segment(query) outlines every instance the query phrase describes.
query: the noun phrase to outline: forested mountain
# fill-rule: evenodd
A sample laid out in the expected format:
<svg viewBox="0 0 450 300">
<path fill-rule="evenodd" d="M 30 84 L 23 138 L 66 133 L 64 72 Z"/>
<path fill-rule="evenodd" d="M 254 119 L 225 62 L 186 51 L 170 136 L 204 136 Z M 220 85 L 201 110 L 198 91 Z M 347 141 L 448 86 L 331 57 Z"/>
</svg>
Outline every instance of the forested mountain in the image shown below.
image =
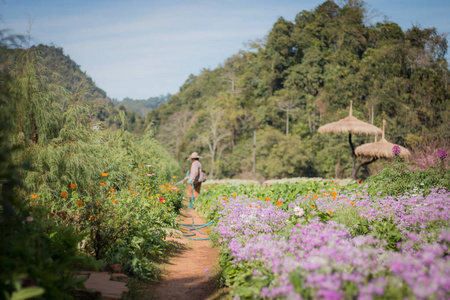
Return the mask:
<svg viewBox="0 0 450 300">
<path fill-rule="evenodd" d="M 140 100 L 128 98 L 129 97 L 125 98 L 121 101 L 113 100 L 113 105 L 118 106 L 123 105 L 126 109 L 131 110 L 137 113 L 142 117 L 146 115 L 150 110 L 157 108 L 159 104 L 166 103 L 170 99 L 171 95 L 169 93 L 165 95 L 161 95 L 158 97 L 151 97 L 145 100 Z"/>
<path fill-rule="evenodd" d="M 63 49 L 59 47 L 49 46 L 41 44 L 37 46 L 33 46 L 28 49 L 16 48 L 7 48 L 3 47 L 1 52 L 3 57 L 5 57 L 5 67 L 10 74 L 19 78 L 23 75 L 23 69 L 27 62 L 32 61 L 35 71 L 39 77 L 45 78 L 44 82 L 37 85 L 46 85 L 46 89 L 52 90 L 66 100 L 88 102 L 91 106 L 95 107 L 95 114 L 93 118 L 104 123 L 107 128 L 118 129 L 124 123 L 125 129 L 134 133 L 142 133 L 144 129 L 144 121 L 139 114 L 124 107 L 115 108 L 113 102 L 107 95 L 105 91 L 97 87 L 95 83 L 68 55 L 64 54 Z M 124 110 L 124 122 L 122 122 L 119 112 Z"/>
<path fill-rule="evenodd" d="M 256 173 L 265 178 L 300 176 L 348 177 L 350 173 L 350 153 L 347 135 L 318 135 L 317 130 L 320 126 L 348 116 L 350 101 L 353 101 L 353 116 L 382 128 L 382 118 L 387 120 L 387 139 L 410 148 L 423 143 L 425 138 L 447 138 L 450 131 L 449 70 L 445 55 L 447 51 L 447 39 L 434 28 L 421 28 L 415 25 L 403 32 L 399 25 L 390 21 L 368 24 L 363 1 L 346 0 L 341 6 L 332 1 L 326 1 L 313 10 L 299 12 L 293 22 L 280 17 L 264 40 L 251 43 L 249 51 L 241 51 L 226 60 L 223 65 L 212 70 L 206 68 L 197 76 L 191 75 L 180 89 L 167 103 L 148 113 L 147 120 L 157 125 L 159 139 L 181 163 L 187 167 L 185 160 L 189 152 L 196 151 L 207 157 L 202 161 L 212 177 L 246 177 L 253 171 L 253 143 L 256 135 Z M 357 137 L 356 144 L 373 141 L 374 137 Z"/>
</svg>

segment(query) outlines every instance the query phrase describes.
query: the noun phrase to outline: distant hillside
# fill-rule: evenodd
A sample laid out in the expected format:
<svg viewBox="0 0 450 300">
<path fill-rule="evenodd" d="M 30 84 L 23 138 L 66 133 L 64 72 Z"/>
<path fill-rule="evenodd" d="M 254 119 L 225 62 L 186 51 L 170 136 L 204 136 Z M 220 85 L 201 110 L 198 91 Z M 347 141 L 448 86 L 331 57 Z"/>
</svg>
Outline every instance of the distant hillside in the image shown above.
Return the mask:
<svg viewBox="0 0 450 300">
<path fill-rule="evenodd" d="M 11 75 L 20 77 L 24 70 L 27 60 L 32 60 L 34 66 L 38 77 L 40 77 L 43 85 L 38 88 L 51 85 L 53 90 L 57 87 L 62 87 L 69 92 L 62 100 L 86 101 L 95 107 L 96 114 L 90 117 L 95 120 L 102 122 L 108 127 L 116 130 L 122 126 L 122 121 L 119 115 L 119 111 L 125 111 L 125 130 L 135 133 L 142 133 L 145 127 L 143 119 L 135 112 L 123 106 L 115 107 L 113 102 L 101 88 L 97 87 L 95 83 L 68 55 L 64 54 L 63 49 L 59 47 L 50 46 L 39 44 L 28 49 L 16 48 L 7 48 L 3 47 L 0 52 L 0 59 L 4 57 L 4 66 Z M 65 98 L 67 95 L 70 99 Z"/>
<path fill-rule="evenodd" d="M 131 110 L 137 113 L 142 117 L 146 115 L 149 111 L 157 108 L 159 104 L 166 103 L 170 100 L 171 94 L 161 95 L 158 97 L 151 97 L 145 100 L 140 100 L 128 98 L 129 97 L 125 98 L 121 101 L 113 100 L 114 106 L 124 105 L 126 109 Z"/>
<path fill-rule="evenodd" d="M 28 50 L 37 53 L 41 64 L 57 76 L 52 76 L 52 81 L 53 83 L 63 87 L 72 93 L 76 94 L 86 101 L 103 100 L 109 104 L 111 101 L 104 90 L 96 86 L 95 82 L 84 72 L 80 69 L 82 68 L 72 60 L 69 55 L 64 54 L 63 49 L 60 47 L 51 46 L 39 44 L 38 46 L 33 46 Z M 23 49 L 10 49 L 9 57 L 12 58 L 11 63 L 18 61 L 17 59 Z"/>
<path fill-rule="evenodd" d="M 47 67 L 61 75 L 60 79 L 56 82 L 73 93 L 83 93 L 84 100 L 91 101 L 97 99 L 104 99 L 110 101 L 105 91 L 96 86 L 95 82 L 71 59 L 69 55 L 65 55 L 62 48 L 60 47 L 49 46 L 40 44 L 40 45 L 31 47 L 39 52 Z"/>
</svg>

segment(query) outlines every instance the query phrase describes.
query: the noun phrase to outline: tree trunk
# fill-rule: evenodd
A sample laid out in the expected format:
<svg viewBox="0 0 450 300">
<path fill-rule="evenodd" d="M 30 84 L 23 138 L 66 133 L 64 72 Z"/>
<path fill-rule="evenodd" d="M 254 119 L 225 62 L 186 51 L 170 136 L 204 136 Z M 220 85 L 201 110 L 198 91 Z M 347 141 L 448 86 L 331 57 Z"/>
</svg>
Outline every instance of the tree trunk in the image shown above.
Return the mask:
<svg viewBox="0 0 450 300">
<path fill-rule="evenodd" d="M 310 112 L 308 112 L 308 124 L 310 132 L 311 136 L 312 134 L 312 128 L 311 119 Z"/>
<path fill-rule="evenodd" d="M 287 109 L 286 114 L 287 112 L 286 125 L 286 136 L 290 135 L 289 134 L 289 109 Z"/>
<path fill-rule="evenodd" d="M 342 157 L 338 156 L 338 160 L 335 166 L 335 178 L 338 179 L 339 179 L 339 178 L 340 162 L 341 158 Z"/>
<path fill-rule="evenodd" d="M 36 118 L 34 112 L 32 112 L 31 115 L 31 120 L 33 128 L 33 140 L 32 140 L 34 144 L 37 144 L 38 142 L 38 137 L 39 139 L 38 133 L 38 129 L 36 121 Z"/>
</svg>

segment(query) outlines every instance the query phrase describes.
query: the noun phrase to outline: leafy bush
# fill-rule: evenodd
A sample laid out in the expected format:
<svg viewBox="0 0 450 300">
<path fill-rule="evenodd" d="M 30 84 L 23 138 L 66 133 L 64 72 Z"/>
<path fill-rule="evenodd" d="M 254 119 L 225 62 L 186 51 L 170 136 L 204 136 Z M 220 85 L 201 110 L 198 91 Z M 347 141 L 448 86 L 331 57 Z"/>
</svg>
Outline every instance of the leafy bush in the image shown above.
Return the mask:
<svg viewBox="0 0 450 300">
<path fill-rule="evenodd" d="M 450 186 L 450 168 L 446 168 L 442 165 L 437 167 L 432 166 L 423 171 L 410 171 L 408 165 L 397 158 L 396 160 L 382 169 L 379 173 L 368 178 L 363 184 L 370 186 L 371 194 L 381 193 L 383 195 L 401 195 L 405 193 L 422 194 L 428 194 L 430 189 Z"/>
</svg>

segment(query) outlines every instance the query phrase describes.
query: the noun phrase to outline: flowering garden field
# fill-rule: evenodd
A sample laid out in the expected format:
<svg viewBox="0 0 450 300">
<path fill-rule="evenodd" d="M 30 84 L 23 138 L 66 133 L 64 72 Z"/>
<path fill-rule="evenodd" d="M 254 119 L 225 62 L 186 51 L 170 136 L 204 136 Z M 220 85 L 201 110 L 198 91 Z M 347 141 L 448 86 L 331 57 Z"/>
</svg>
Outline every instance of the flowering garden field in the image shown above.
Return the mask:
<svg viewBox="0 0 450 300">
<path fill-rule="evenodd" d="M 289 183 L 257 186 L 209 184 L 200 198 L 197 209 L 215 222 L 211 237 L 221 250 L 222 284 L 230 286 L 232 295 L 237 299 L 267 298 L 274 299 L 450 299 L 450 192 L 448 188 L 448 171 L 437 168 L 429 169 L 430 173 L 402 171 L 402 164 L 398 163 L 366 181 L 345 185 L 330 181 Z M 419 177 L 427 180 L 413 182 Z"/>
</svg>

